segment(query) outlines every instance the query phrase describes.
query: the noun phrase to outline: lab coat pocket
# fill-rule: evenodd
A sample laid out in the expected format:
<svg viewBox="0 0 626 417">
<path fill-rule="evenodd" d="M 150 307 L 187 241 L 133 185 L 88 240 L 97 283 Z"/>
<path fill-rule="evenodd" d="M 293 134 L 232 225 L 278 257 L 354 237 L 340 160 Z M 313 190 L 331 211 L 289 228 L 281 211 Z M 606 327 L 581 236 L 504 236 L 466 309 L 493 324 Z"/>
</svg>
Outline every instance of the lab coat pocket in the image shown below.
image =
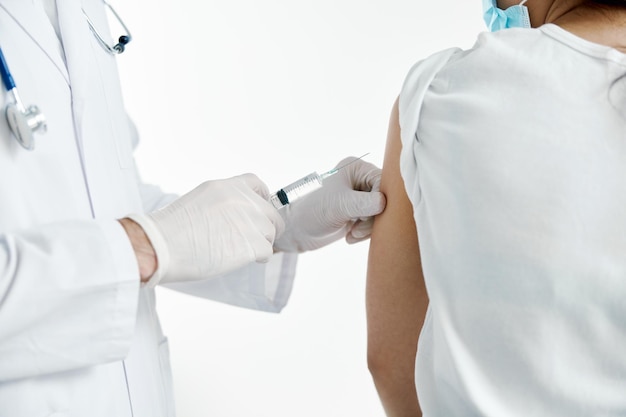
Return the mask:
<svg viewBox="0 0 626 417">
<path fill-rule="evenodd" d="M 163 407 L 166 413 L 165 416 L 170 417 L 175 417 L 175 407 L 173 391 L 173 384 L 169 353 L 169 346 L 168 339 L 165 337 L 159 346 L 159 356 L 161 371 L 163 395 L 162 394 L 163 402 Z"/>
</svg>

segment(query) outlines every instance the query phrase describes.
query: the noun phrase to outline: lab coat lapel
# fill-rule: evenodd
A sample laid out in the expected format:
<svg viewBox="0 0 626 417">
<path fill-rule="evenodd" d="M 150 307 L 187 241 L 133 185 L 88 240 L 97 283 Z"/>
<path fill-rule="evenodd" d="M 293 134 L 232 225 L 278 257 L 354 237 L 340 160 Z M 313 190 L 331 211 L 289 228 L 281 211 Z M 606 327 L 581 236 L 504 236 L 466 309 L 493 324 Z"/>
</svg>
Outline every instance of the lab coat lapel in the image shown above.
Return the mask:
<svg viewBox="0 0 626 417">
<path fill-rule="evenodd" d="M 105 51 L 93 35 L 82 9 L 101 30 L 103 34 L 109 32 L 102 0 L 58 0 L 59 22 L 71 85 L 72 107 L 76 137 L 83 163 L 84 174 L 92 206 L 92 214 L 97 218 L 116 218 L 141 209 L 136 182 L 128 124 L 128 117 L 124 108 L 117 71 L 116 58 Z"/>
<path fill-rule="evenodd" d="M 81 117 L 84 110 L 85 102 L 87 96 L 89 80 L 88 63 L 86 56 L 90 51 L 89 39 L 92 36 L 87 22 L 83 14 L 80 0 L 62 0 L 57 2 L 58 17 L 65 55 L 72 93 L 72 98 L 75 121 L 80 125 Z"/>
<path fill-rule="evenodd" d="M 59 47 L 58 39 L 43 9 L 34 5 L 32 1 L 22 0 L 0 0 L 0 8 L 10 15 L 15 22 L 21 27 L 49 58 L 54 64 L 69 84 L 69 78 L 65 63 Z M 16 81 L 19 85 L 19 76 Z M 7 58 L 10 66 L 10 58 Z"/>
</svg>

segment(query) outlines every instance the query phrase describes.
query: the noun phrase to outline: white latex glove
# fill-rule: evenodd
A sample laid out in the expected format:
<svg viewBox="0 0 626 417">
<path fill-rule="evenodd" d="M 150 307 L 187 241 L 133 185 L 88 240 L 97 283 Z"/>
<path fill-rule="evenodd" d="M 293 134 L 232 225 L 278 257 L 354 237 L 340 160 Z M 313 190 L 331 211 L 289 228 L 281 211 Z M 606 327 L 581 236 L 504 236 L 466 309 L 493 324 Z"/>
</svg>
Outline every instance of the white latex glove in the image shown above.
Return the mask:
<svg viewBox="0 0 626 417">
<path fill-rule="evenodd" d="M 277 211 L 268 201 L 269 191 L 264 183 L 251 173 L 223 180 L 207 181 L 162 209 L 148 214 L 135 214 L 127 216 L 142 226 L 156 252 L 158 263 L 158 269 L 148 282 L 149 287 L 160 283 L 206 279 L 242 267 L 251 262 L 267 262 L 272 255 L 275 237 L 281 234 L 285 227 L 283 220 Z"/>
<path fill-rule="evenodd" d="M 286 230 L 273 245 L 277 250 L 287 252 L 301 252 L 317 249 L 344 237 L 348 243 L 354 243 L 370 237 L 373 220 L 373 216 L 382 212 L 386 203 L 385 197 L 379 190 L 381 170 L 372 164 L 360 159 L 341 169 L 335 175 L 324 179 L 322 188 L 284 207 L 279 210 L 286 224 Z M 338 162 L 337 167 L 345 165 L 358 158 L 350 157 Z"/>
</svg>

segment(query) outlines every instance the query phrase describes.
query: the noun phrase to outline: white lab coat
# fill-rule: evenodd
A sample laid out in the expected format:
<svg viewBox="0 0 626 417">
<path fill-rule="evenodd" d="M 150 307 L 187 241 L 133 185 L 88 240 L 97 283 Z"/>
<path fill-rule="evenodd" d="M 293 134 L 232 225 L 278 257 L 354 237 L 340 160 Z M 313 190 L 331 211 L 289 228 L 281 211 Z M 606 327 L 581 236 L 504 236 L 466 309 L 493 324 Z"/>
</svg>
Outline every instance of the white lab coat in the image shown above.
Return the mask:
<svg viewBox="0 0 626 417">
<path fill-rule="evenodd" d="M 42 8 L 27 0 L 0 0 L 0 44 L 25 104 L 37 104 L 49 120 L 48 134 L 38 136 L 34 152 L 24 151 L 11 135 L 4 115 L 0 119 L 0 417 L 86 417 L 157 417 L 174 415 L 167 339 L 162 334 L 155 308 L 154 290 L 139 287 L 137 266 L 128 239 L 116 219 L 133 212 L 155 209 L 173 198 L 152 187 L 140 183 L 132 156 L 133 129 L 124 110 L 114 56 L 107 54 L 92 35 L 81 10 L 81 6 L 103 34 L 110 35 L 101 0 L 58 0 L 58 12 L 63 48 Z M 242 306 L 279 311 L 289 296 L 295 265 L 295 255 L 278 255 L 267 265 L 255 264 L 220 278 L 177 287 L 181 291 Z M 9 96 L 2 88 L 0 104 L 4 110 Z"/>
</svg>

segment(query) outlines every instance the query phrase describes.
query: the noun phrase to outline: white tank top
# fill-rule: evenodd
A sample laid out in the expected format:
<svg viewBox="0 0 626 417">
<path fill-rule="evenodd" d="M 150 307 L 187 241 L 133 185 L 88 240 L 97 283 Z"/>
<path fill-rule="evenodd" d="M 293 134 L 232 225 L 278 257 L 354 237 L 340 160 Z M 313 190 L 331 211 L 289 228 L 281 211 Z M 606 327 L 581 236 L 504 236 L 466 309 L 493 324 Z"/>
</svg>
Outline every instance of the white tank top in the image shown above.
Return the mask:
<svg viewBox="0 0 626 417">
<path fill-rule="evenodd" d="M 416 64 L 407 77 L 400 98 L 400 120 L 403 144 L 400 164 L 408 196 L 413 203 L 424 275 L 430 303 L 419 343 L 416 366 L 416 386 L 424 415 L 430 417 L 590 417 L 626 417 L 626 301 L 626 137 L 625 94 L 626 55 L 606 46 L 591 43 L 551 24 L 537 29 L 511 29 L 481 34 L 472 50 L 446 50 Z"/>
</svg>

